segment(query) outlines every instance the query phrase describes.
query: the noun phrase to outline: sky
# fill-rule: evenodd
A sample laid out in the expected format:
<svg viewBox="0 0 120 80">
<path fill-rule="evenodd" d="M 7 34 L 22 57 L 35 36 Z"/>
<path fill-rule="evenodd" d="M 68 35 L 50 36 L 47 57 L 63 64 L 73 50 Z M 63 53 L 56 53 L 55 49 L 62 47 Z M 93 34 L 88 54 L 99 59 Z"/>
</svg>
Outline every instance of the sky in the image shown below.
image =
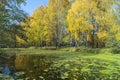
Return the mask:
<svg viewBox="0 0 120 80">
<path fill-rule="evenodd" d="M 36 9 L 41 5 L 47 5 L 48 4 L 48 0 L 26 0 L 26 5 L 22 5 L 21 8 L 22 9 L 26 12 L 31 16 L 33 13 L 35 9 Z"/>
</svg>

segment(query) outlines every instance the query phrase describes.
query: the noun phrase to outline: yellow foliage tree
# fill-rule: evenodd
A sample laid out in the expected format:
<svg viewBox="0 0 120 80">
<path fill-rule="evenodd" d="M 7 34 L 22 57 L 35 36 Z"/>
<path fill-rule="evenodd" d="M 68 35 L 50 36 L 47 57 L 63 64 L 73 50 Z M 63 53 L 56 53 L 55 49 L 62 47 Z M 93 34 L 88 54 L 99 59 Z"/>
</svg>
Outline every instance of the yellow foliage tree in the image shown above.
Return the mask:
<svg viewBox="0 0 120 80">
<path fill-rule="evenodd" d="M 32 46 L 33 45 L 39 46 L 42 45 L 43 39 L 43 33 L 44 29 L 43 31 L 45 24 L 44 26 L 43 21 L 46 11 L 47 7 L 43 6 L 40 6 L 39 8 L 35 10 L 31 18 L 30 19 L 29 24 L 28 22 L 29 26 L 30 27 L 25 28 L 27 37 L 28 39 L 27 38 L 28 43 Z"/>
<path fill-rule="evenodd" d="M 52 32 L 48 35 L 50 36 L 51 33 L 51 37 L 49 37 L 47 37 L 52 39 L 48 39 L 52 41 L 50 42 L 55 44 L 53 45 L 57 45 L 55 46 L 58 47 L 60 45 L 64 30 L 65 30 L 66 26 L 66 18 L 68 7 L 70 3 L 69 0 L 49 0 L 48 7 L 44 21 L 46 25 L 48 28 L 48 32 Z"/>
<path fill-rule="evenodd" d="M 77 41 L 78 41 L 82 40 L 86 45 L 87 47 L 88 43 L 87 45 L 88 40 L 93 42 L 91 42 L 93 47 L 98 47 L 98 44 L 100 43 L 104 43 L 105 39 L 106 41 L 109 35 L 110 31 L 109 31 L 113 26 L 114 25 L 116 24 L 116 18 L 113 13 L 114 11 L 114 3 L 118 1 L 116 0 L 110 0 L 112 1 L 106 0 L 76 0 L 72 5 L 71 9 L 69 10 L 67 18 L 69 26 L 68 29 L 72 36 L 74 36 Z M 96 41 L 97 40 L 101 41 L 100 42 Z M 91 38 L 91 40 L 89 39 Z M 90 36 L 91 34 L 91 37 Z"/>
</svg>

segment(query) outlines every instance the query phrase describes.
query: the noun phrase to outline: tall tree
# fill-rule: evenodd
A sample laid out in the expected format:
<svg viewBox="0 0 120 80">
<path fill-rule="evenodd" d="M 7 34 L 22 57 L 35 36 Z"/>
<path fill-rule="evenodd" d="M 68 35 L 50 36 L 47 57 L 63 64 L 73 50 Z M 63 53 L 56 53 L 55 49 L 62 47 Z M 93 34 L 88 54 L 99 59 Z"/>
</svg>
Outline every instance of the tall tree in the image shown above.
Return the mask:
<svg viewBox="0 0 120 80">
<path fill-rule="evenodd" d="M 24 30 L 25 28 L 27 38 L 27 42 L 32 46 L 36 45 L 34 46 L 40 46 L 41 45 L 42 47 L 42 44 L 44 36 L 43 37 L 44 28 L 45 24 L 43 24 L 44 22 L 43 23 L 44 20 L 43 19 L 46 13 L 46 7 L 42 6 L 39 7 L 39 8 L 35 10 L 31 18 L 30 17 L 30 21 L 29 21 L 25 24 L 29 24 L 29 27 L 25 27 Z"/>
<path fill-rule="evenodd" d="M 10 41 L 14 42 L 14 41 L 10 36 L 11 36 L 13 35 L 9 35 L 11 32 L 12 32 L 11 29 L 12 25 L 15 24 L 19 23 L 22 19 L 24 16 L 24 12 L 20 9 L 20 5 L 23 3 L 25 3 L 25 1 L 23 0 L 1 0 L 0 3 L 0 44 L 4 44 L 8 45 L 9 44 L 5 44 L 8 42 L 12 44 Z M 7 33 L 9 36 L 9 37 L 8 39 L 8 36 L 6 36 Z"/>
<path fill-rule="evenodd" d="M 48 8 L 47 13 L 48 13 L 47 18 L 48 18 L 47 21 L 48 25 L 46 26 L 51 27 L 49 29 L 51 30 L 52 34 L 52 39 L 51 37 L 52 43 L 55 43 L 53 44 L 57 46 L 56 47 L 60 46 L 61 42 L 63 36 L 62 36 L 64 33 L 64 31 L 66 27 L 66 18 L 67 12 L 69 8 L 70 4 L 69 0 L 49 0 Z"/>
<path fill-rule="evenodd" d="M 91 41 L 92 47 L 97 47 L 104 46 L 105 44 L 105 42 L 108 37 L 110 32 L 109 29 L 113 27 L 115 24 L 116 26 L 116 18 L 113 13 L 114 9 L 114 3 L 118 1 L 116 0 L 110 0 L 112 1 L 106 0 L 76 0 L 73 4 L 70 10 L 69 11 L 67 18 L 68 20 L 69 27 L 68 29 L 72 35 L 73 36 L 74 36 L 77 41 L 83 41 L 86 45 L 87 47 L 87 43 Z"/>
</svg>

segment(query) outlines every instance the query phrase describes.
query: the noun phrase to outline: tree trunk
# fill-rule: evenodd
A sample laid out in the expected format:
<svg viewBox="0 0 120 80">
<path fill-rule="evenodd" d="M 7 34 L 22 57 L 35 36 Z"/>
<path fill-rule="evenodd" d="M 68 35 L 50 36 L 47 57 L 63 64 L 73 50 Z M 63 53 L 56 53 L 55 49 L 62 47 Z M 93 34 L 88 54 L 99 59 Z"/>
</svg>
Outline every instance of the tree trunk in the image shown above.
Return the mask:
<svg viewBox="0 0 120 80">
<path fill-rule="evenodd" d="M 95 36 L 94 32 L 95 33 L 93 29 L 92 36 L 92 48 L 94 48 L 95 43 L 94 45 L 95 41 L 94 43 L 95 39 L 94 41 L 94 34 Z"/>
</svg>

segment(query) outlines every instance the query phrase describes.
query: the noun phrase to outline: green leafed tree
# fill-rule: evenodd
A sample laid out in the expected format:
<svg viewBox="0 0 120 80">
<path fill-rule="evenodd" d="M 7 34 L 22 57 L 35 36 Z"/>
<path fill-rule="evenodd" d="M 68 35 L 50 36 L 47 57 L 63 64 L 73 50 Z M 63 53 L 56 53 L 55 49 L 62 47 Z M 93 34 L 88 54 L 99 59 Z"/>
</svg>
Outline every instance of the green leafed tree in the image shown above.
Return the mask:
<svg viewBox="0 0 120 80">
<path fill-rule="evenodd" d="M 9 34 L 14 34 L 15 30 L 15 29 L 14 27 L 14 31 L 12 27 L 17 24 L 21 21 L 25 14 L 24 13 L 20 8 L 21 4 L 25 3 L 25 1 L 23 0 L 1 0 L 0 3 L 0 43 L 1 47 L 4 46 L 4 47 L 8 46 L 12 46 L 13 47 L 15 43 L 16 42 L 14 38 L 11 38 L 14 36 Z"/>
</svg>

